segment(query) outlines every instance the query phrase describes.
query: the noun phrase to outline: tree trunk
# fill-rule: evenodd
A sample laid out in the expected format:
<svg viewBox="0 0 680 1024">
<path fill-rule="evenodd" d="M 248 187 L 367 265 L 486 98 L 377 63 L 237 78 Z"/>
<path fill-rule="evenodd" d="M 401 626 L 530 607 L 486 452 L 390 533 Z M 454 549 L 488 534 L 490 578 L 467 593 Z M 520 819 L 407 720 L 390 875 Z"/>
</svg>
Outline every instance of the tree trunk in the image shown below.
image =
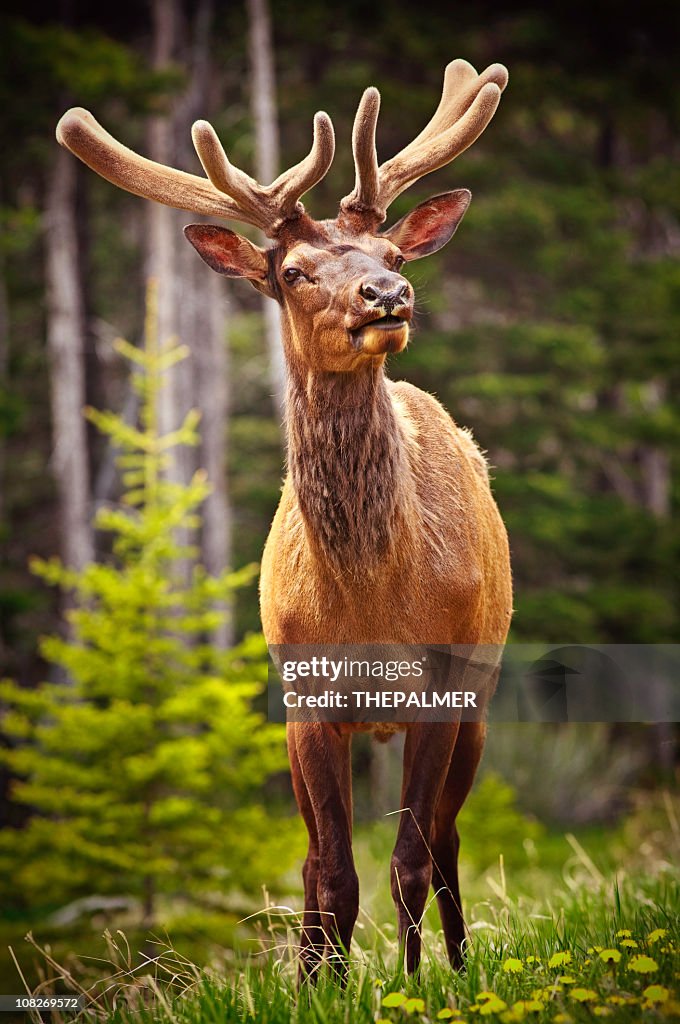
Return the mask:
<svg viewBox="0 0 680 1024">
<path fill-rule="evenodd" d="M 640 445 L 639 453 L 641 505 L 648 510 L 651 515 L 660 521 L 668 519 L 671 512 L 671 465 L 668 451 L 650 444 Z M 674 726 L 669 722 L 659 722 L 652 726 L 652 743 L 657 763 L 669 780 L 672 776 L 676 758 L 676 742 Z M 648 382 L 646 389 L 646 406 L 648 410 L 654 411 L 665 402 L 667 390 L 665 383 L 658 380 Z M 651 671 L 655 671 L 652 664 Z"/>
<path fill-rule="evenodd" d="M 5 265 L 4 252 L 0 246 L 0 407 L 4 402 L 4 393 L 8 392 L 9 342 L 9 332 L 10 328 L 7 290 L 5 280 Z M 9 549 L 8 545 L 9 531 L 3 519 L 7 511 L 4 498 L 6 483 L 6 456 L 4 435 L 0 434 L 0 566 L 4 574 L 8 559 Z M 11 663 L 4 623 L 0 619 L 0 662 L 5 672 Z M 7 812 L 7 805 L 5 800 L 7 773 L 0 767 L 0 821 Z M 2 196 L 0 192 L 0 208 L 2 205 Z"/>
<path fill-rule="evenodd" d="M 9 349 L 9 314 L 7 292 L 5 280 L 5 267 L 4 254 L 0 248 L 0 396 L 7 388 L 8 381 Z M 5 452 L 3 440 L 0 436 L 0 528 L 2 525 L 2 521 L 5 510 L 3 500 L 5 481 Z"/>
<path fill-rule="evenodd" d="M 182 336 L 187 324 L 182 312 L 184 301 L 180 247 L 184 242 L 181 232 L 182 221 L 179 212 L 159 203 L 151 202 L 147 204 L 149 217 L 147 275 L 156 285 L 158 339 L 161 347 L 174 340 L 191 346 L 191 337 Z M 193 403 L 193 366 L 191 360 L 185 360 L 165 371 L 163 384 L 158 397 L 158 422 L 161 435 L 177 429 Z M 152 67 L 159 71 L 166 69 L 177 56 L 180 39 L 181 8 L 178 0 L 152 0 Z M 150 118 L 148 127 L 149 153 L 152 159 L 164 165 L 178 166 L 177 123 L 178 101 L 173 101 L 167 111 Z M 195 466 L 195 450 L 182 445 L 169 451 L 170 463 L 163 472 L 166 478 L 178 484 L 188 484 Z M 176 541 L 183 549 L 194 543 L 193 531 L 181 525 L 175 532 Z M 192 570 L 191 558 L 182 556 L 175 563 L 176 574 L 187 581 Z"/>
<path fill-rule="evenodd" d="M 198 462 L 207 472 L 212 490 L 203 507 L 203 525 L 201 537 L 202 563 L 211 575 L 220 575 L 230 562 L 231 518 L 228 498 L 226 457 L 228 402 L 228 350 L 226 340 L 226 300 L 223 278 L 206 268 L 189 245 L 185 244 L 180 250 L 178 263 L 180 270 L 180 301 L 179 318 L 181 339 L 191 348 L 191 391 L 178 397 L 186 409 L 196 405 L 201 411 L 201 444 Z M 175 122 L 180 167 L 196 172 L 196 158 L 190 143 L 191 124 L 199 117 L 210 118 L 211 80 L 210 40 L 214 14 L 212 0 L 199 0 L 194 20 L 192 50 L 188 61 L 191 71 L 189 86 L 178 105 Z M 212 641 L 221 648 L 227 648 L 233 639 L 230 623 L 226 620 L 213 634 Z"/>
<path fill-rule="evenodd" d="M 671 511 L 671 472 L 670 457 L 668 451 L 650 444 L 642 444 L 639 451 L 641 497 L 643 506 L 657 519 L 668 519 Z M 667 399 L 667 386 L 662 380 L 649 381 L 645 389 L 646 406 L 649 411 L 656 411 Z"/>
<path fill-rule="evenodd" d="M 177 246 L 176 223 L 177 219 L 175 211 L 161 203 L 149 202 L 147 206 L 148 228 L 147 277 L 155 281 L 157 288 L 157 326 L 159 341 L 161 346 L 177 335 L 176 279 L 177 275 L 175 256 Z M 162 70 L 172 61 L 176 47 L 179 13 L 176 0 L 152 0 L 152 25 L 153 31 L 151 64 L 155 70 Z M 173 127 L 170 113 L 155 114 L 149 119 L 148 134 L 148 145 L 150 158 L 162 164 L 172 165 L 174 160 Z M 177 380 L 180 370 L 176 366 L 166 374 L 166 383 L 159 395 L 159 427 L 162 433 L 176 429 L 180 419 L 177 407 Z M 176 460 L 167 474 L 173 479 L 180 479 L 180 468 Z"/>
<path fill-rule="evenodd" d="M 205 568 L 211 575 L 220 575 L 231 561 L 231 512 L 228 493 L 226 457 L 229 389 L 228 384 L 228 348 L 226 342 L 225 296 L 222 279 L 215 273 L 205 273 L 206 268 L 195 259 L 195 292 L 200 313 L 197 319 L 197 337 L 201 340 L 195 347 L 195 374 L 197 403 L 202 412 L 201 427 L 201 462 L 207 473 L 212 489 L 203 506 L 202 557 Z M 232 621 L 228 617 L 214 632 L 212 640 L 219 648 L 226 649 L 233 641 Z M 220 610 L 228 616 L 229 608 L 225 605 Z"/>
<path fill-rule="evenodd" d="M 47 320 L 47 340 L 50 363 L 50 385 L 53 438 L 52 466 L 56 481 L 61 533 L 61 552 L 64 563 L 79 570 L 94 558 L 91 524 L 86 426 L 82 413 L 85 400 L 84 347 L 84 315 L 80 283 L 75 205 L 77 168 L 75 159 L 65 150 L 55 146 L 47 195 L 45 251 L 46 255 Z"/>
<path fill-rule="evenodd" d="M 251 78 L 251 107 L 255 130 L 256 154 L 255 176 L 260 183 L 269 184 L 278 175 L 279 157 L 279 143 L 276 110 L 275 76 L 271 28 L 267 0 L 247 0 L 249 24 L 249 54 Z M 270 374 L 270 382 L 276 411 L 282 427 L 284 416 L 285 390 L 285 372 L 278 305 L 270 298 L 262 296 Z"/>
</svg>

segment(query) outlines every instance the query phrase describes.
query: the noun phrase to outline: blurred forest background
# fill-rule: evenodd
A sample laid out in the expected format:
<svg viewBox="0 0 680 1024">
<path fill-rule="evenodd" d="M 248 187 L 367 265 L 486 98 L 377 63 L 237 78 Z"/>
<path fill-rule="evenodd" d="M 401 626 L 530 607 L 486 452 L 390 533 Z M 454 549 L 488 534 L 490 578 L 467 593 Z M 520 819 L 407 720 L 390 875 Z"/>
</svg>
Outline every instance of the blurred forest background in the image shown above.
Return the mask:
<svg viewBox="0 0 680 1024">
<path fill-rule="evenodd" d="M 243 283 L 228 283 L 205 268 L 181 234 L 194 218 L 115 190 L 57 145 L 53 128 L 67 106 L 84 105 L 122 142 L 162 162 L 201 174 L 189 133 L 199 116 L 213 122 L 232 161 L 265 182 L 308 152 L 314 111 L 327 109 L 335 125 L 338 151 L 330 174 L 304 201 L 313 215 L 332 217 L 352 182 L 351 123 L 363 87 L 375 83 L 384 97 L 377 144 L 383 160 L 416 135 L 438 102 L 444 65 L 460 55 L 480 69 L 497 60 L 510 68 L 510 84 L 489 131 L 454 165 L 420 182 L 393 205 L 392 221 L 425 196 L 465 185 L 474 202 L 451 246 L 407 270 L 418 295 L 417 334 L 390 372 L 436 394 L 489 454 L 497 500 L 510 534 L 516 593 L 512 638 L 562 643 L 662 643 L 677 640 L 677 386 L 680 327 L 680 92 L 676 78 L 678 14 L 658 0 L 626 15 L 613 3 L 399 3 L 182 0 L 105 4 L 5 2 L 0 50 L 0 672 L 5 677 L 0 795 L 0 854 L 3 936 L 49 920 L 51 929 L 142 909 L 143 925 L 168 924 L 157 900 L 181 895 L 183 927 L 203 935 L 224 933 L 224 909 L 247 907 L 263 883 L 296 892 L 302 830 L 292 813 L 282 734 L 258 713 L 264 667 L 255 573 L 283 475 L 282 372 L 275 307 Z M 505 727 L 494 734 L 470 823 L 472 859 L 481 870 L 507 843 L 519 846 L 538 828 L 612 827 L 674 777 L 674 735 L 670 727 Z M 398 806 L 398 750 L 356 745 L 358 822 Z M 148 395 L 161 384 L 164 343 L 174 338 L 187 348 L 170 351 L 154 423 Z M 174 463 L 164 463 L 157 440 L 181 428 Z M 145 335 L 148 280 L 157 282 Z M 81 414 L 85 405 L 117 414 L 116 418 Z M 174 549 L 166 535 L 177 522 L 182 527 Z M 158 639 L 172 620 L 172 649 Z"/>
</svg>

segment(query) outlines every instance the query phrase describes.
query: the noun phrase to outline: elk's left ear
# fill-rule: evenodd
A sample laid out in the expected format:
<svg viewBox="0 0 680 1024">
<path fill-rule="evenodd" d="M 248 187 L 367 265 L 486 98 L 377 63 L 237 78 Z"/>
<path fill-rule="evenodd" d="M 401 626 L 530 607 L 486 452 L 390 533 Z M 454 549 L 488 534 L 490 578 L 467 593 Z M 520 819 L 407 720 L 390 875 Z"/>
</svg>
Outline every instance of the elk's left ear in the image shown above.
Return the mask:
<svg viewBox="0 0 680 1024">
<path fill-rule="evenodd" d="M 431 198 L 420 204 L 382 235 L 398 246 L 405 260 L 410 261 L 427 256 L 437 251 L 448 242 L 456 230 L 471 201 L 471 192 L 466 189 L 460 189 Z"/>
<path fill-rule="evenodd" d="M 268 263 L 266 251 L 231 230 L 213 225 L 194 224 L 184 228 L 184 234 L 202 258 L 213 270 L 227 277 L 248 279 L 259 291 L 271 296 L 268 275 Z"/>
</svg>

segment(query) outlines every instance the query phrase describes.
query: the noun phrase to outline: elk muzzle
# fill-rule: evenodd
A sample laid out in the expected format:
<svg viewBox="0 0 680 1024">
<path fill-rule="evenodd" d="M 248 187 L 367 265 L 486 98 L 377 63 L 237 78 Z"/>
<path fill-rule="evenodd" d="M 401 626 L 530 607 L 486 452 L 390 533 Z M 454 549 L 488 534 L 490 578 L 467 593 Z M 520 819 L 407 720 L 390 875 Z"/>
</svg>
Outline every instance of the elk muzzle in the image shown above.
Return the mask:
<svg viewBox="0 0 680 1024">
<path fill-rule="evenodd" d="M 413 291 L 411 285 L 398 274 L 389 273 L 383 275 L 366 277 L 358 283 L 352 323 L 348 327 L 353 346 L 364 354 L 374 356 L 384 355 L 389 352 L 400 352 L 405 348 L 409 337 L 409 325 L 413 312 Z"/>
</svg>

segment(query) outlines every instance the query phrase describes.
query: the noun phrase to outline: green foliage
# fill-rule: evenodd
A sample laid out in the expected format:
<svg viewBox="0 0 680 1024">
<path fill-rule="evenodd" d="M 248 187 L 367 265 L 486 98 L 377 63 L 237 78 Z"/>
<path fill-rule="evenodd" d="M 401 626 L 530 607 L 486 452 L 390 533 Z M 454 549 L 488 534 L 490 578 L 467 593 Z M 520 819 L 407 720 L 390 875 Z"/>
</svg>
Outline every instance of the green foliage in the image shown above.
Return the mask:
<svg viewBox="0 0 680 1024">
<path fill-rule="evenodd" d="M 131 426 L 114 414 L 89 410 L 89 417 L 118 450 L 125 490 L 120 505 L 99 510 L 95 524 L 113 537 L 111 560 L 74 572 L 55 560 L 33 562 L 36 574 L 71 597 L 69 637 L 52 636 L 43 640 L 42 655 L 61 670 L 62 680 L 28 690 L 8 681 L 2 683 L 3 729 L 13 744 L 0 755 L 16 777 L 12 798 L 33 812 L 25 828 L 0 831 L 0 878 L 6 903 L 18 892 L 43 909 L 83 894 L 123 894 L 140 900 L 150 921 L 159 896 L 215 897 L 230 890 L 250 891 L 276 879 L 297 851 L 297 826 L 261 804 L 262 785 L 286 763 L 282 728 L 267 724 L 252 705 L 266 685 L 266 649 L 262 635 L 250 635 L 230 650 L 219 649 L 210 638 L 224 620 L 235 589 L 252 579 L 253 567 L 214 578 L 192 563 L 193 547 L 177 537 L 200 526 L 199 507 L 210 489 L 202 471 L 186 486 L 166 477 L 175 447 L 197 443 L 198 414 L 191 411 L 178 431 L 160 435 L 157 423 L 158 396 L 166 370 L 188 354 L 174 343 L 158 346 L 151 312 L 148 318 L 145 351 L 119 341 L 117 349 L 133 363 L 141 407 L 140 426 Z"/>
<path fill-rule="evenodd" d="M 545 833 L 539 821 L 525 815 L 518 809 L 515 791 L 499 774 L 488 772 L 477 783 L 458 816 L 458 827 L 464 859 L 480 872 L 498 863 L 501 853 L 507 866 L 526 861 L 525 845 L 527 841 L 533 843 Z"/>
<path fill-rule="evenodd" d="M 169 92 L 177 89 L 184 77 L 179 68 L 159 72 L 151 70 L 134 50 L 114 40 L 94 26 L 77 31 L 58 23 L 38 25 L 16 18 L 3 17 L 0 23 L 0 95 L 5 102 L 2 132 L 9 138 L 13 132 L 30 129 L 36 136 L 43 133 L 51 143 L 55 114 L 59 117 L 58 105 L 68 97 L 76 97 L 80 105 L 102 105 L 113 95 L 124 98 L 133 109 L 146 109 L 151 102 L 158 105 Z M 17 91 L 18 80 L 22 87 Z"/>
<path fill-rule="evenodd" d="M 515 637 L 548 640 L 654 642 L 673 639 L 676 627 L 678 530 L 672 519 L 674 459 L 680 422 L 674 400 L 680 315 L 677 265 L 652 238 L 669 215 L 661 190 L 633 216 L 635 186 L 626 173 L 600 170 L 585 158 L 568 184 L 544 166 L 518 175 L 473 205 L 459 276 L 448 278 L 446 265 L 428 286 L 438 294 L 444 287 L 463 320 L 452 330 L 425 331 L 409 358 L 411 379 L 420 386 L 437 392 L 459 421 L 472 426 L 479 442 L 489 451 L 495 492 L 510 535 L 516 591 Z M 540 143 L 544 151 L 578 151 L 580 139 L 558 132 Z"/>
<path fill-rule="evenodd" d="M 605 723 L 571 723 L 567 725 L 544 723 L 496 723 L 485 753 L 485 764 L 492 773 L 501 773 L 511 786 L 520 807 L 538 816 L 541 821 L 555 826 L 572 828 L 598 821 L 614 820 L 629 805 L 631 787 L 638 783 L 647 758 L 645 726 L 629 727 L 625 747 L 611 744 L 611 727 Z"/>
</svg>

